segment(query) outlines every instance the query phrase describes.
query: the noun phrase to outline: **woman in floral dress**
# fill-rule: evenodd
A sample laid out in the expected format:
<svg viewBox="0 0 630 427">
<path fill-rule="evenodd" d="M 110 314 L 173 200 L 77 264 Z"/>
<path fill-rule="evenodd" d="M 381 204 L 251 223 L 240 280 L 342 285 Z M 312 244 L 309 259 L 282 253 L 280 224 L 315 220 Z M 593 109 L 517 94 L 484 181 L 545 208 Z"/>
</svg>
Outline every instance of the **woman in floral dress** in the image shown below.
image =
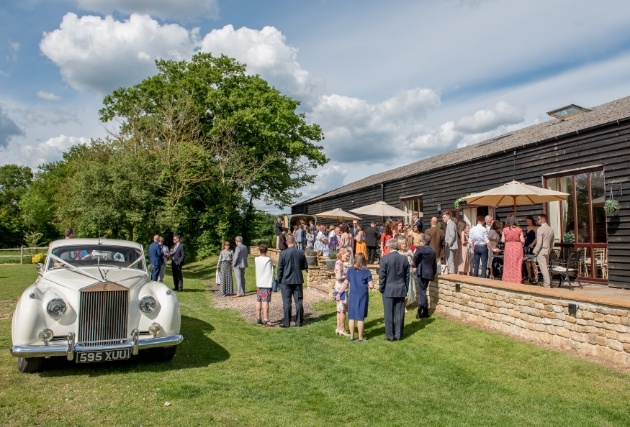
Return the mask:
<svg viewBox="0 0 630 427">
<path fill-rule="evenodd" d="M 230 248 L 230 243 L 226 241 L 224 244 L 224 250 L 220 254 L 219 258 L 217 262 L 217 269 L 219 273 L 220 280 L 220 284 L 219 295 L 230 295 L 234 294 L 233 287 L 232 268 L 233 252 Z"/>
<path fill-rule="evenodd" d="M 523 249 L 523 244 L 525 241 L 521 227 L 516 226 L 516 221 L 514 217 L 508 217 L 506 223 L 506 228 L 504 228 L 502 236 L 502 241 L 505 245 L 504 254 L 504 263 L 502 280 L 506 282 L 517 283 L 522 283 Z"/>
<path fill-rule="evenodd" d="M 348 269 L 350 265 L 349 262 L 350 252 L 345 248 L 341 248 L 338 253 L 334 271 L 335 275 L 334 295 L 337 306 L 337 318 L 336 335 L 349 336 L 345 328 L 345 320 L 348 309 L 348 293 L 344 286 Z"/>
</svg>

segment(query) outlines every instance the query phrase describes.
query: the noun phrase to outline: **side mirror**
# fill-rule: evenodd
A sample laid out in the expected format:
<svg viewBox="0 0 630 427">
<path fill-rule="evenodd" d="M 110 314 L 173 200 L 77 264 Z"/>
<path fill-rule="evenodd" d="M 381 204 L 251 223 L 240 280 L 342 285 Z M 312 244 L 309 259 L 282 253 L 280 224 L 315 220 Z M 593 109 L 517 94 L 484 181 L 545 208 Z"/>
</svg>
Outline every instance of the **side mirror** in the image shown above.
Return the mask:
<svg viewBox="0 0 630 427">
<path fill-rule="evenodd" d="M 43 263 L 37 263 L 36 266 L 37 271 L 42 274 L 44 267 Z"/>
</svg>

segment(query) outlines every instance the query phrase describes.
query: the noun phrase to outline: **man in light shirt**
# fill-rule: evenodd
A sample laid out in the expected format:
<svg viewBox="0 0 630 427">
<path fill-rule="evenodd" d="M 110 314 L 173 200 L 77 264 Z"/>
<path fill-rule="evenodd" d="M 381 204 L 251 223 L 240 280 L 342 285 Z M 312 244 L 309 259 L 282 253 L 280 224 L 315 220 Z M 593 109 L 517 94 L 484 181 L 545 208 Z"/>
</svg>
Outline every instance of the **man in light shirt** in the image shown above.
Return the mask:
<svg viewBox="0 0 630 427">
<path fill-rule="evenodd" d="M 488 231 L 492 227 L 493 219 L 493 217 L 489 215 L 486 215 L 485 218 L 485 227 Z"/>
<path fill-rule="evenodd" d="M 473 274 L 475 277 L 479 277 L 479 264 L 481 260 L 481 278 L 487 278 L 488 255 L 488 251 L 492 250 L 488 236 L 488 231 L 484 224 L 484 216 L 477 216 L 477 225 L 470 230 L 469 235 L 469 243 L 473 248 L 474 252 L 473 269 Z M 493 249 L 496 253 L 499 249 Z"/>
</svg>

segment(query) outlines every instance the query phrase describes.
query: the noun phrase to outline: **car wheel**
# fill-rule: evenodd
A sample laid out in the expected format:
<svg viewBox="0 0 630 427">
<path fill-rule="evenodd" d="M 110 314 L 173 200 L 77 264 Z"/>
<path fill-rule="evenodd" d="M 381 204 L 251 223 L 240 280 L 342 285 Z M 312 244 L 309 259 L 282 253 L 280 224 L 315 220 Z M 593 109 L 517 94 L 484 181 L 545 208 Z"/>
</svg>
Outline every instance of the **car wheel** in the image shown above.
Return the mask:
<svg viewBox="0 0 630 427">
<path fill-rule="evenodd" d="M 24 358 L 20 357 L 18 359 L 18 368 L 20 372 L 25 373 L 32 373 L 37 371 L 41 369 L 43 365 L 44 359 L 43 357 Z"/>
<path fill-rule="evenodd" d="M 151 355 L 154 360 L 160 362 L 166 362 L 172 360 L 176 353 L 177 346 L 172 346 L 168 347 L 164 347 L 151 350 Z"/>
</svg>

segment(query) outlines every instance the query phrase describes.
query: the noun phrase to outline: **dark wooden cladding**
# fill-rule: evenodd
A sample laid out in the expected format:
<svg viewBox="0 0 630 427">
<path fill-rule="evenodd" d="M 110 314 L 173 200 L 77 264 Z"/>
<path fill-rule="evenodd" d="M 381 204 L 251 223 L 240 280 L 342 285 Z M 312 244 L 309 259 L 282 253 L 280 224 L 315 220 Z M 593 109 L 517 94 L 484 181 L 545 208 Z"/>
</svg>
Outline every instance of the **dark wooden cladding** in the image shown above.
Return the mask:
<svg viewBox="0 0 630 427">
<path fill-rule="evenodd" d="M 604 170 L 606 198 L 613 189 L 614 197 L 620 203 L 621 209 L 617 214 L 607 216 L 609 285 L 630 288 L 630 120 L 619 120 L 607 125 L 573 133 L 546 141 L 526 144 L 518 148 L 475 158 L 469 161 L 416 174 L 374 185 L 343 194 L 328 197 L 320 196 L 311 204 L 307 201 L 293 206 L 292 213 L 312 214 L 335 208 L 348 210 L 382 200 L 394 206 L 400 207 L 400 199 L 416 194 L 423 194 L 423 210 L 425 224 L 433 216 L 438 216 L 438 205 L 444 210 L 452 208 L 455 200 L 471 193 L 483 191 L 514 179 L 530 184 L 541 186 L 544 176 L 562 172 L 571 172 L 583 168 L 600 167 Z M 518 215 L 522 222 L 526 215 L 535 215 L 543 211 L 543 205 L 517 207 Z M 512 212 L 512 207 L 500 207 L 496 209 L 498 217 L 504 218 Z M 364 222 L 380 218 L 365 217 Z M 381 184 L 384 189 L 384 197 L 381 197 Z"/>
</svg>

